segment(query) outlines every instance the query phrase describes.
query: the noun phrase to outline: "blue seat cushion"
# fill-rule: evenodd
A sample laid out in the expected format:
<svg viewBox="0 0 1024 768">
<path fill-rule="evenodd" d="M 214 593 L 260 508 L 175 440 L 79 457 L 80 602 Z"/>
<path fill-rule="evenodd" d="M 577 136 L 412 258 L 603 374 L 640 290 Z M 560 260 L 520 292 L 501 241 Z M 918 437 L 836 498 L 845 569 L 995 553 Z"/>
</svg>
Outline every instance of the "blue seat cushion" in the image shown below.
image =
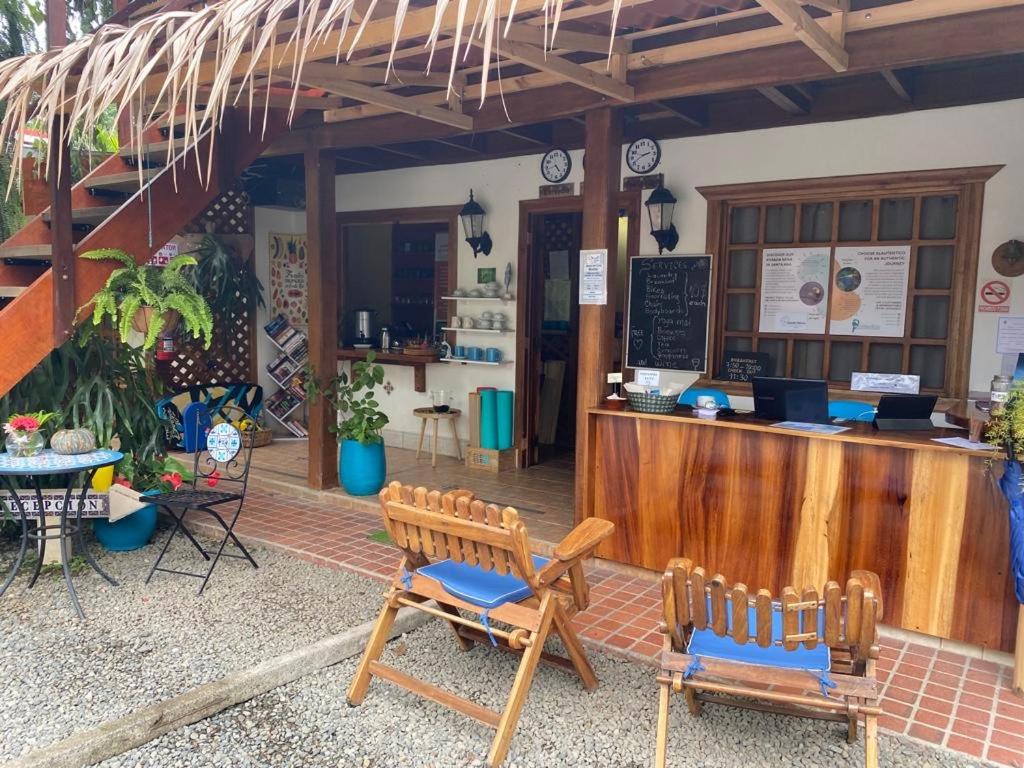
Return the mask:
<svg viewBox="0 0 1024 768">
<path fill-rule="evenodd" d="M 821 673 L 830 670 L 830 649 L 821 642 L 812 650 L 808 650 L 802 642 L 795 650 L 787 650 L 780 645 L 773 645 L 764 649 L 753 641 L 738 645 L 729 635 L 718 637 L 710 627 L 703 630 L 693 630 L 687 648 L 690 655 L 725 660 L 740 663 L 786 669 L 802 670 Z M 777 610 L 772 613 L 772 642 L 780 641 L 782 637 L 781 612 Z M 748 614 L 748 625 L 752 630 L 756 625 L 755 609 L 750 606 Z M 731 601 L 727 601 L 728 605 L 729 626 L 731 630 Z M 823 613 L 819 610 L 819 624 L 823 622 Z"/>
<path fill-rule="evenodd" d="M 515 603 L 531 595 L 530 587 L 522 580 L 510 574 L 504 575 L 465 563 L 458 563 L 451 560 L 445 560 L 417 569 L 417 573 L 435 580 L 450 594 L 472 604 L 488 610 L 506 603 Z M 548 563 L 548 559 L 533 555 L 534 568 L 538 570 Z"/>
</svg>

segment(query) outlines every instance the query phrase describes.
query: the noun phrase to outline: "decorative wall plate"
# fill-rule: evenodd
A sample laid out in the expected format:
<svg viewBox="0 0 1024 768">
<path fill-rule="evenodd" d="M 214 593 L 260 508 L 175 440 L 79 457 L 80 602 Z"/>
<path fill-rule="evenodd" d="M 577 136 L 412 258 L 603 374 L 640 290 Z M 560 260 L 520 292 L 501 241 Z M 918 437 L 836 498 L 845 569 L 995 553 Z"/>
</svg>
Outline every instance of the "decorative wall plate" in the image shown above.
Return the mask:
<svg viewBox="0 0 1024 768">
<path fill-rule="evenodd" d="M 1001 275 L 1007 277 L 1016 277 L 1024 274 L 1024 241 L 1016 240 L 1009 240 L 996 248 L 992 255 L 992 263 L 995 270 Z"/>
</svg>

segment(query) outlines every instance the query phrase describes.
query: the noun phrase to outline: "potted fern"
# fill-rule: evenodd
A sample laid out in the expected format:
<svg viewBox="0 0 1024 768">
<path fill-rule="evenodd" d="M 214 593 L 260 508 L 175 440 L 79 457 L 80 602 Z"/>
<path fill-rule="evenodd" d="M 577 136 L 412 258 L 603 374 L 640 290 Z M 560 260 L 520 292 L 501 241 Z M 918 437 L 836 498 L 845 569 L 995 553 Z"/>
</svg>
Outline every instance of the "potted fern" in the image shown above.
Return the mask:
<svg viewBox="0 0 1024 768">
<path fill-rule="evenodd" d="M 380 411 L 373 389 L 384 381 L 384 369 L 375 362 L 375 353 L 370 351 L 365 361 L 353 362 L 351 376 L 343 372 L 334 377 L 326 386 L 321 387 L 311 369 L 307 369 L 306 390 L 310 400 L 325 396 L 339 415 L 336 423 L 331 429 L 339 438 L 339 479 L 347 492 L 356 496 L 377 494 L 384 485 L 386 474 L 386 460 L 382 431 L 388 422 L 388 416 Z"/>
<path fill-rule="evenodd" d="M 94 325 L 100 325 L 107 316 L 123 342 L 127 343 L 129 331 L 135 329 L 144 335 L 143 350 L 149 351 L 161 336 L 170 336 L 182 322 L 185 330 L 193 338 L 202 339 L 205 348 L 209 348 L 212 340 L 213 326 L 212 312 L 208 304 L 182 272 L 185 267 L 193 267 L 198 263 L 193 255 L 180 255 L 173 258 L 163 267 L 147 265 L 140 266 L 130 254 L 118 249 L 103 248 L 81 254 L 81 258 L 97 261 L 113 260 L 122 264 L 110 274 L 105 285 L 92 298 Z"/>
</svg>

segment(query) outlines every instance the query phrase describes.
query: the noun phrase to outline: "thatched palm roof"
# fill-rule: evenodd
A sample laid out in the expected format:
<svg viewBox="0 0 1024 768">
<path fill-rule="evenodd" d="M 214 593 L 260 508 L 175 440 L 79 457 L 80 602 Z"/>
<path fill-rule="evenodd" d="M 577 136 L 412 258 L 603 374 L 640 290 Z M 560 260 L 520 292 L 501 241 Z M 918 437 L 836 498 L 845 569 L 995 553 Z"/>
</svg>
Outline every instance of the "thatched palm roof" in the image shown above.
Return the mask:
<svg viewBox="0 0 1024 768">
<path fill-rule="evenodd" d="M 556 32 L 564 0 L 436 0 L 410 8 L 410 0 L 396 0 L 392 16 L 373 18 L 379 0 L 221 0 L 194 11 L 162 11 L 141 19 L 132 26 L 107 25 L 61 49 L 0 61 L 0 99 L 8 105 L 0 127 L 0 141 L 6 146 L 20 146 L 21 135 L 29 124 L 59 125 L 65 139 L 74 125 L 89 131 L 112 104 L 130 115 L 138 139 L 144 127 L 159 119 L 184 121 L 185 146 L 193 146 L 204 131 L 218 128 L 228 106 L 247 108 L 251 117 L 262 109 L 264 123 L 270 102 L 271 82 L 289 84 L 293 95 L 289 119 L 294 113 L 306 61 L 331 56 L 338 62 L 349 57 L 362 43 L 380 45 L 390 31 L 389 73 L 396 46 L 406 38 L 422 38 L 431 55 L 441 39 L 453 50 L 448 67 L 449 89 L 458 67 L 460 45 L 472 42 L 483 49 L 481 100 L 485 98 L 493 49 L 517 12 L 542 13 L 552 34 Z M 613 20 L 623 0 L 613 0 Z M 414 15 L 413 30 L 405 28 Z"/>
</svg>

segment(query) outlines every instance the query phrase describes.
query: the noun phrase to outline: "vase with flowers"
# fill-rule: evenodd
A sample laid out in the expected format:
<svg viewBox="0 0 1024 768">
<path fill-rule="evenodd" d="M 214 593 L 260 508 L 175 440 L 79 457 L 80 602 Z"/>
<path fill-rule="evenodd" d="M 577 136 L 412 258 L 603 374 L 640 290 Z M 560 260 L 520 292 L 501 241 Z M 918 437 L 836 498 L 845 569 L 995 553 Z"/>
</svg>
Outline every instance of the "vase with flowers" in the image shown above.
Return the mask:
<svg viewBox="0 0 1024 768">
<path fill-rule="evenodd" d="M 4 425 L 5 436 L 5 446 L 7 453 L 17 458 L 22 458 L 36 456 L 43 450 L 46 440 L 40 429 L 54 414 L 50 412 L 39 411 L 34 413 L 16 414 L 12 415 Z"/>
</svg>

